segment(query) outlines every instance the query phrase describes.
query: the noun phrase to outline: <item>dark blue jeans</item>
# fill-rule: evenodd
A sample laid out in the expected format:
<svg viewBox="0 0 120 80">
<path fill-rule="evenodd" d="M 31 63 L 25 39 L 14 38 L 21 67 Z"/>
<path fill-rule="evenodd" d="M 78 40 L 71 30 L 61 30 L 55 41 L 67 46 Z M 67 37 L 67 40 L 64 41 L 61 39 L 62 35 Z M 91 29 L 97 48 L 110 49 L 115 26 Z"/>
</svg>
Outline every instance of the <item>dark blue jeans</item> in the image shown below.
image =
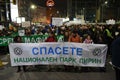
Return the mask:
<svg viewBox="0 0 120 80">
<path fill-rule="evenodd" d="M 119 69 L 116 67 L 114 67 L 116 76 L 116 80 L 120 80 L 120 69 Z"/>
</svg>

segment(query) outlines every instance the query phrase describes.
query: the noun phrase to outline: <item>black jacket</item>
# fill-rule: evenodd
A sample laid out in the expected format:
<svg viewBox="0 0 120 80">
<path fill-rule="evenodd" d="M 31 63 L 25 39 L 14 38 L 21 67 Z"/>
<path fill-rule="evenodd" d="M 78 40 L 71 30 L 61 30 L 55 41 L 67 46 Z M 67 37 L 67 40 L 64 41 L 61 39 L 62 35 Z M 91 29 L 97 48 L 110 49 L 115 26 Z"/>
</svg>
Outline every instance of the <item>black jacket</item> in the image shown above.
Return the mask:
<svg viewBox="0 0 120 80">
<path fill-rule="evenodd" d="M 118 67 L 120 67 L 120 37 L 117 38 L 117 39 L 113 41 L 111 47 L 112 59 L 112 64 Z"/>
</svg>

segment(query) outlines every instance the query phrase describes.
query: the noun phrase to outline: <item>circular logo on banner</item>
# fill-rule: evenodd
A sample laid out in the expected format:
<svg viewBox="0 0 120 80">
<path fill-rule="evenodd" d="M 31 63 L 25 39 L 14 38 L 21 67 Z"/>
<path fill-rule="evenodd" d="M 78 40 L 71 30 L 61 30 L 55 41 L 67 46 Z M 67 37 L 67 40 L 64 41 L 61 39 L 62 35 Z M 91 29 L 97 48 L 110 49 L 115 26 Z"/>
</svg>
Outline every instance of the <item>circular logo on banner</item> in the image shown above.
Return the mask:
<svg viewBox="0 0 120 80">
<path fill-rule="evenodd" d="M 93 55 L 96 56 L 101 56 L 101 49 L 97 48 L 96 47 L 93 51 Z"/>
<path fill-rule="evenodd" d="M 17 47 L 15 48 L 14 49 L 14 53 L 17 55 L 21 55 L 23 51 L 22 50 L 21 48 Z"/>
</svg>

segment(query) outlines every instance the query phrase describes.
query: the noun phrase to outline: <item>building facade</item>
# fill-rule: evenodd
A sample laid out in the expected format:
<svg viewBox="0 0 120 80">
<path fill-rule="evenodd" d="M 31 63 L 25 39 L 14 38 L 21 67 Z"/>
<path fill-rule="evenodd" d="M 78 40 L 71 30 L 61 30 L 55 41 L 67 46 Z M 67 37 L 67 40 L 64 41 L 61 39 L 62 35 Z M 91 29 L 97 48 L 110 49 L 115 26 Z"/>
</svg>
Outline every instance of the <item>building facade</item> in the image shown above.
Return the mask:
<svg viewBox="0 0 120 80">
<path fill-rule="evenodd" d="M 9 23 L 11 21 L 10 10 L 10 0 L 0 0 L 0 24 L 4 24 L 6 27 L 8 22 Z"/>
<path fill-rule="evenodd" d="M 98 21 L 96 22 L 105 22 L 105 20 L 110 19 L 120 20 L 119 17 L 120 19 L 120 0 L 67 0 L 67 5 L 68 3 L 67 10 L 68 13 L 67 14 L 70 18 L 72 20 L 79 15 L 81 16 L 82 15 L 85 17 L 83 18 L 87 21 L 94 22 Z"/>
<path fill-rule="evenodd" d="M 46 8 L 44 7 L 42 7 L 39 5 L 34 4 L 32 0 L 18 0 L 18 4 L 19 16 L 21 17 L 25 17 L 26 22 L 27 21 L 36 22 L 45 22 L 46 20 Z M 34 9 L 30 7 L 33 5 L 36 7 Z"/>
</svg>

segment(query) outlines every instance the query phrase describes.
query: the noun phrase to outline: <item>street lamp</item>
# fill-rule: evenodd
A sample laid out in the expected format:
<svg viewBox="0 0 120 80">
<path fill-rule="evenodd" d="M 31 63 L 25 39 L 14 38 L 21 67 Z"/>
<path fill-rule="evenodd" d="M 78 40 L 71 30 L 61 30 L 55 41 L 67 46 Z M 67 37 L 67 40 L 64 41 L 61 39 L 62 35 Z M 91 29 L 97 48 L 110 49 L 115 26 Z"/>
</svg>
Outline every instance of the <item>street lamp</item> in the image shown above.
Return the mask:
<svg viewBox="0 0 120 80">
<path fill-rule="evenodd" d="M 108 4 L 108 1 L 105 1 L 105 4 Z"/>
<path fill-rule="evenodd" d="M 102 4 L 101 5 L 101 19 L 103 23 L 104 15 L 104 9 L 106 5 L 107 7 L 108 1 L 106 1 Z"/>
<path fill-rule="evenodd" d="M 37 7 L 35 5 L 31 5 L 30 7 L 31 9 L 35 9 Z"/>
<path fill-rule="evenodd" d="M 31 26 L 32 15 L 33 15 L 31 10 L 33 10 L 37 7 L 33 4 L 31 6 L 30 4 L 29 13 L 30 24 Z"/>
</svg>

